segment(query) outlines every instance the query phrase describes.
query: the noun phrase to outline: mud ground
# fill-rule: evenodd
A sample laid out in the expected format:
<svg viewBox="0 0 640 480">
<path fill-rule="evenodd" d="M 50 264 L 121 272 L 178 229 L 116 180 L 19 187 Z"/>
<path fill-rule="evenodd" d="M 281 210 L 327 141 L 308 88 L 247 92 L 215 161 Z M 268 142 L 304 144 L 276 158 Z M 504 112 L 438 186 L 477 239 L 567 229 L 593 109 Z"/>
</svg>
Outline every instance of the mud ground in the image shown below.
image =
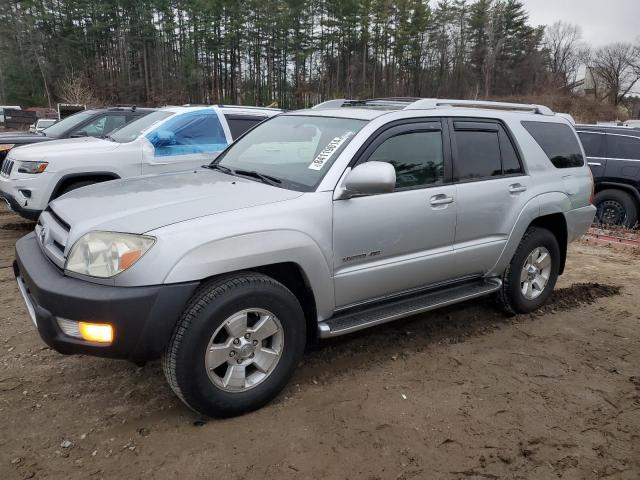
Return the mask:
<svg viewBox="0 0 640 480">
<path fill-rule="evenodd" d="M 130 478 L 287 479 L 638 479 L 640 474 L 640 255 L 582 244 L 572 245 L 566 269 L 552 303 L 536 314 L 507 318 L 488 300 L 470 302 L 325 343 L 308 352 L 293 381 L 276 401 L 257 412 L 230 420 L 208 421 L 197 418 L 173 396 L 157 363 L 140 368 L 130 363 L 77 356 L 65 357 L 45 347 L 29 321 L 11 271 L 14 242 L 31 227 L 0 205 L 0 479 Z"/>
</svg>

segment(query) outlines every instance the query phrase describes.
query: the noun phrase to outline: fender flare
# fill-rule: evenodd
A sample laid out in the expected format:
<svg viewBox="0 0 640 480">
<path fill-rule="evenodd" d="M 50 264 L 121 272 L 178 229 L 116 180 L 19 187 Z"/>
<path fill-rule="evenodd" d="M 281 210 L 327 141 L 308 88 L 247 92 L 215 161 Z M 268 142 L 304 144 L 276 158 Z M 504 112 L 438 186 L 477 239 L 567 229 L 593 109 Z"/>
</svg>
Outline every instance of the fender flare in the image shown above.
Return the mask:
<svg viewBox="0 0 640 480">
<path fill-rule="evenodd" d="M 59 179 L 51 193 L 49 201 L 53 200 L 58 195 L 61 188 L 64 183 L 68 180 L 75 178 L 79 178 L 86 177 L 84 178 L 97 177 L 106 177 L 112 180 L 122 179 L 119 175 L 113 172 L 107 171 L 97 171 L 95 172 L 84 172 L 72 173 L 64 175 Z"/>
</svg>

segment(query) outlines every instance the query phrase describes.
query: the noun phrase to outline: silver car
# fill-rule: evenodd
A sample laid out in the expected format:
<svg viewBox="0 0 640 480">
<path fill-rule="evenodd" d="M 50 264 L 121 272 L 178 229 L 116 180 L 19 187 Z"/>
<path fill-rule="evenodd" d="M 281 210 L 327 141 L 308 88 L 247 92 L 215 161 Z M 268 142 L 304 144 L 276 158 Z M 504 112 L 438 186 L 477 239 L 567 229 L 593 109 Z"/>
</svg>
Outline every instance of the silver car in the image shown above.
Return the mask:
<svg viewBox="0 0 640 480">
<path fill-rule="evenodd" d="M 174 392 L 193 410 L 212 416 L 235 415 L 260 407 L 276 396 L 289 380 L 309 341 L 341 335 L 472 298 L 494 295 L 508 312 L 527 313 L 545 304 L 564 268 L 568 243 L 583 235 L 594 218 L 592 177 L 574 127 L 544 106 L 445 100 L 383 100 L 331 101 L 312 109 L 279 115 L 253 128 L 208 165 L 187 172 L 134 178 L 81 188 L 54 200 L 40 218 L 34 232 L 17 241 L 15 275 L 33 321 L 45 342 L 59 351 L 142 361 L 162 358 L 166 377 Z"/>
</svg>

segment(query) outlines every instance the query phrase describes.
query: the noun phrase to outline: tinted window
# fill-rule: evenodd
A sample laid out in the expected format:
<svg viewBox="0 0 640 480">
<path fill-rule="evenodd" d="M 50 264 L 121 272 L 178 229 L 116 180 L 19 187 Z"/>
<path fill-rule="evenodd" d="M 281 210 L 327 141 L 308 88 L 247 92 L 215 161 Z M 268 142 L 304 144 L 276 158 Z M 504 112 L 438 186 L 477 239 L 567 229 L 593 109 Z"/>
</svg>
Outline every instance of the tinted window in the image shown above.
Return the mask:
<svg viewBox="0 0 640 480">
<path fill-rule="evenodd" d="M 499 132 L 500 148 L 502 161 L 503 173 L 507 175 L 521 174 L 523 171 L 516 151 L 510 139 L 502 127 L 499 127 Z"/>
<path fill-rule="evenodd" d="M 234 140 L 256 125 L 264 120 L 264 117 L 240 116 L 225 116 L 232 136 Z"/>
<path fill-rule="evenodd" d="M 376 161 L 387 162 L 393 165 L 396 171 L 396 189 L 412 187 L 443 182 L 444 176 L 444 162 L 441 130 L 433 131 L 413 132 L 399 135 L 388 139 L 379 146 L 368 159 L 368 161 Z"/>
<path fill-rule="evenodd" d="M 587 157 L 605 157 L 605 135 L 596 133 L 579 132 L 578 134 L 584 149 Z"/>
<path fill-rule="evenodd" d="M 463 180 L 489 177 L 503 174 L 502 173 L 500 146 L 498 131 L 483 131 L 455 130 L 455 138 L 457 146 L 457 155 L 455 165 L 458 180 Z"/>
<path fill-rule="evenodd" d="M 82 135 L 95 137 L 99 137 L 104 135 L 105 127 L 107 118 L 106 114 L 95 118 L 85 125 L 80 128 L 76 129 L 71 132 L 71 136 Z"/>
<path fill-rule="evenodd" d="M 607 139 L 609 152 L 608 156 L 612 158 L 631 159 L 640 159 L 640 138 L 627 137 L 614 135 L 607 135 Z"/>
<path fill-rule="evenodd" d="M 578 167 L 584 165 L 584 159 L 581 152 L 579 144 L 571 128 L 567 125 L 558 123 L 527 121 L 523 121 L 522 124 L 544 151 L 552 163 L 557 168 L 567 168 Z"/>
</svg>

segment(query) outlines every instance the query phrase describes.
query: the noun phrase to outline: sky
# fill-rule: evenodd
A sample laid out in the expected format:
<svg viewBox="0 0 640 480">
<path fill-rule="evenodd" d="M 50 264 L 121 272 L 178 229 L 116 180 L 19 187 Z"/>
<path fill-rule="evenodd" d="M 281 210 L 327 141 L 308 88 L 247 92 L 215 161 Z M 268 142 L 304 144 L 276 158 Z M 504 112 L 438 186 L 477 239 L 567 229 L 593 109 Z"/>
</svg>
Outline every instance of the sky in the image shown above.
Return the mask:
<svg viewBox="0 0 640 480">
<path fill-rule="evenodd" d="M 640 39 L 640 0 L 522 0 L 529 12 L 531 23 L 535 25 L 549 25 L 559 20 L 579 25 L 582 29 L 583 39 L 593 46 L 599 46 L 615 42 L 629 42 L 634 43 L 636 39 Z"/>
</svg>

